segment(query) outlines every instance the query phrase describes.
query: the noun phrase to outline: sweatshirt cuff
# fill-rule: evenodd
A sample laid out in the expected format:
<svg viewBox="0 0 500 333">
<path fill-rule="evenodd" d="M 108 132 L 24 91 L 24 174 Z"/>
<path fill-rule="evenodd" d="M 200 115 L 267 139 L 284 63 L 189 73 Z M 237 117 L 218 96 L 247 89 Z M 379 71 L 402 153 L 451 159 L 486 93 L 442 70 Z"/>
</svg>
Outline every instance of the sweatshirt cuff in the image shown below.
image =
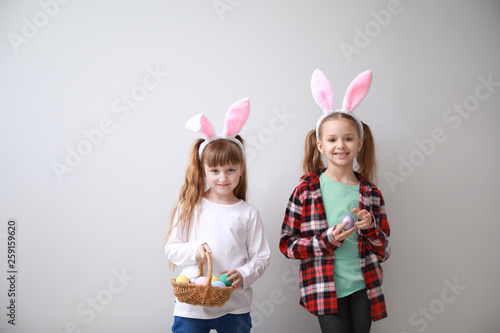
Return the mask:
<svg viewBox="0 0 500 333">
<path fill-rule="evenodd" d="M 244 266 L 241 267 L 236 269 L 241 275 L 243 280 L 241 288 L 242 291 L 248 288 L 250 286 L 246 286 L 249 284 L 247 280 L 250 274 L 250 272 L 248 268 Z"/>
<path fill-rule="evenodd" d="M 196 261 L 196 256 L 198 248 L 203 244 L 207 242 L 190 242 L 190 247 L 192 251 L 192 255 L 190 259 L 195 263 L 198 264 L 197 259 Z"/>
</svg>

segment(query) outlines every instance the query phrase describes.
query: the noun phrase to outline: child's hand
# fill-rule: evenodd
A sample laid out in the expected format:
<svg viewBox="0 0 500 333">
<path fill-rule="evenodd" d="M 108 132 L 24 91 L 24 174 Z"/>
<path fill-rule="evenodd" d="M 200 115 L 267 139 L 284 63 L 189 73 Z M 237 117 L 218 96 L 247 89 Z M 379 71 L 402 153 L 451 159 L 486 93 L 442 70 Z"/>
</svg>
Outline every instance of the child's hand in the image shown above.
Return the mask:
<svg viewBox="0 0 500 333">
<path fill-rule="evenodd" d="M 203 243 L 198 249 L 196 253 L 196 261 L 200 263 L 204 263 L 207 262 L 207 258 L 205 252 L 209 252 L 211 254 L 212 252 L 210 248 L 207 243 Z"/>
<path fill-rule="evenodd" d="M 231 285 L 236 289 L 237 289 L 243 285 L 243 278 L 240 272 L 236 270 L 231 270 L 227 271 L 228 270 L 221 272 L 221 274 L 226 273 L 227 279 L 227 281 L 233 281 Z"/>
<path fill-rule="evenodd" d="M 343 228 L 346 227 L 349 222 L 350 221 L 345 221 L 345 222 L 339 225 L 335 226 L 332 232 L 333 236 L 336 240 L 340 242 L 347 238 L 353 233 L 356 228 L 354 227 L 345 231 L 344 232 Z"/>
<path fill-rule="evenodd" d="M 368 211 L 364 209 L 360 211 L 359 209 L 355 208 L 351 211 L 356 214 L 358 218 L 358 222 L 354 223 L 356 227 L 362 229 L 367 229 L 371 227 L 372 225 L 372 216 Z"/>
</svg>

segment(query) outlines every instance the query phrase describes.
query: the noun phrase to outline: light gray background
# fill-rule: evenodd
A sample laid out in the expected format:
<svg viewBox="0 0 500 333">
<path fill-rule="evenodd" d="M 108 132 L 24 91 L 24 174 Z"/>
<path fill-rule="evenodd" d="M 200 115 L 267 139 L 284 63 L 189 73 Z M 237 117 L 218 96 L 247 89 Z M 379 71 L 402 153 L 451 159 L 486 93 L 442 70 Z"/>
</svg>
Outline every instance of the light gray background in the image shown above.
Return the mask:
<svg viewBox="0 0 500 333">
<path fill-rule="evenodd" d="M 315 318 L 298 305 L 297 262 L 284 258 L 278 249 L 279 233 L 287 200 L 302 173 L 300 168 L 305 132 L 313 128 L 320 112 L 310 93 L 310 78 L 314 68 L 321 68 L 332 82 L 337 108 L 349 83 L 361 70 L 370 69 L 375 73 L 371 90 L 356 112 L 372 128 L 377 144 L 378 184 L 385 197 L 391 229 L 392 257 L 383 265 L 389 318 L 373 324 L 372 332 L 500 332 L 499 295 L 498 224 L 500 68 L 500 1 L 466 1 L 243 1 L 239 0 L 171 1 L 11 1 L 0 1 L 0 154 L 0 277 L 7 276 L 6 236 L 8 219 L 17 219 L 18 286 L 16 327 L 7 324 L 7 279 L 0 279 L 0 332 L 168 332 L 173 322 L 172 279 L 179 273 L 170 271 L 162 250 L 170 210 L 178 195 L 191 143 L 199 136 L 183 128 L 187 118 L 204 111 L 220 133 L 227 106 L 244 97 L 251 97 L 251 115 L 241 134 L 249 140 L 250 202 L 260 209 L 272 251 L 270 267 L 254 287 L 254 332 L 303 332 L 320 330 Z M 81 162 L 58 179 L 53 163 L 67 164 L 68 147 L 88 152 Z M 122 97 L 133 92 L 138 101 L 126 116 Z M 109 133 L 99 136 L 94 130 L 103 122 Z M 93 132 L 95 144 L 90 145 L 83 132 Z M 158 82 L 148 78 L 148 71 L 159 71 Z M 144 77 L 150 90 L 142 88 Z M 495 82 L 485 87 L 483 80 Z"/>
</svg>

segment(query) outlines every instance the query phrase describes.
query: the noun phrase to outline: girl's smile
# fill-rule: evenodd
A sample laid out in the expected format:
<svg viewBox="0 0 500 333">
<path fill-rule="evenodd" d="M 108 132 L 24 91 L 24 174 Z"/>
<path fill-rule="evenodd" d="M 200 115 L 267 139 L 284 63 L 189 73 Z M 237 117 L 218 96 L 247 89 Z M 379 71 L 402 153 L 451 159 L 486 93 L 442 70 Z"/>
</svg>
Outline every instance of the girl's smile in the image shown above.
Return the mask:
<svg viewBox="0 0 500 333">
<path fill-rule="evenodd" d="M 353 173 L 354 161 L 363 144 L 363 140 L 359 138 L 359 136 L 356 125 L 352 120 L 345 118 L 335 118 L 333 119 L 327 119 L 321 124 L 320 139 L 316 144 L 319 151 L 324 154 L 328 161 L 328 166 L 325 172 L 330 178 L 343 182 L 354 183 L 358 182 Z"/>
<path fill-rule="evenodd" d="M 338 152 L 340 153 L 334 153 L 334 155 L 341 159 L 343 159 L 347 157 L 348 153 L 342 152 Z"/>
<path fill-rule="evenodd" d="M 348 119 L 341 118 L 339 119 L 326 120 L 322 125 L 321 130 L 321 137 L 317 144 L 319 151 L 327 157 L 329 166 L 348 167 L 352 169 L 353 163 L 357 153 L 362 148 L 362 142 L 359 138 L 356 126 L 352 121 Z"/>
</svg>

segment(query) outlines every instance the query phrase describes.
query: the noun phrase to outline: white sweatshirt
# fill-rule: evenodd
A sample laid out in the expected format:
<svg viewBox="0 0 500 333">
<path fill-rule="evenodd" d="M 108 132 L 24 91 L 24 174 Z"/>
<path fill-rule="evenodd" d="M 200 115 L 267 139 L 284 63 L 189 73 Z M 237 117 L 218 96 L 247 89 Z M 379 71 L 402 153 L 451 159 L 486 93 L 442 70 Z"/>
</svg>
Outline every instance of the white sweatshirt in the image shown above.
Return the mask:
<svg viewBox="0 0 500 333">
<path fill-rule="evenodd" d="M 213 203 L 203 197 L 201 205 L 201 211 L 199 221 L 195 217 L 188 237 L 181 233 L 180 227 L 173 228 L 170 238 L 165 247 L 165 253 L 167 257 L 173 264 L 184 267 L 180 275 L 185 275 L 189 278 L 197 275 L 199 263 L 195 260 L 197 250 L 203 243 L 207 243 L 212 251 L 212 259 L 213 275 L 219 277 L 222 271 L 235 269 L 239 271 L 243 278 L 243 285 L 237 289 L 233 291 L 229 300 L 221 307 L 213 307 L 195 306 L 180 302 L 176 300 L 174 312 L 174 316 L 203 319 L 214 319 L 230 313 L 239 314 L 251 312 L 251 306 L 253 292 L 251 286 L 256 280 L 262 276 L 269 263 L 270 251 L 259 211 L 251 205 L 243 201 L 230 205 L 222 205 Z M 206 276 L 208 267 L 205 263 L 203 275 Z"/>
</svg>

